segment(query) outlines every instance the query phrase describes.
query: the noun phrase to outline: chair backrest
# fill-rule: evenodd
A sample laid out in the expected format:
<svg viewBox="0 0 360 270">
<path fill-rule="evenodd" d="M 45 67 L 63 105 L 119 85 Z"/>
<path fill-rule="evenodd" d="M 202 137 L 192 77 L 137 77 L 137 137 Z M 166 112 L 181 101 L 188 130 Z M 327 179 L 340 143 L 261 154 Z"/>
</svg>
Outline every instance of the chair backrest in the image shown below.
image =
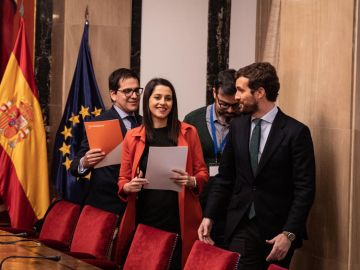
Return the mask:
<svg viewBox="0 0 360 270">
<path fill-rule="evenodd" d="M 143 224 L 139 224 L 136 231 L 132 242 L 130 248 L 129 252 L 124 265 L 123 270 L 141 269 L 154 270 L 165 270 L 169 267 L 171 260 L 176 244 L 178 236 L 177 234 L 168 232 L 151 227 Z"/>
<path fill-rule="evenodd" d="M 81 212 L 81 206 L 64 200 L 60 200 L 53 204 L 46 214 L 39 236 L 39 241 L 46 240 L 51 240 L 59 242 L 65 246 L 69 247 L 72 239 L 79 216 Z"/>
<path fill-rule="evenodd" d="M 198 240 L 194 244 L 187 259 L 184 270 L 200 270 L 204 269 L 209 270 L 232 270 L 237 269 L 238 263 L 240 258 L 240 254 L 222 249 L 202 242 Z"/>
<path fill-rule="evenodd" d="M 85 253 L 95 256 L 97 258 L 109 258 L 111 247 L 115 234 L 116 228 L 118 224 L 118 217 L 116 214 L 112 213 L 87 205 L 83 209 L 80 215 L 74 234 L 72 242 L 70 248 L 70 252 L 74 252 Z"/>
<path fill-rule="evenodd" d="M 284 268 L 274 264 L 270 264 L 268 268 L 268 270 L 289 270 L 286 268 Z"/>
</svg>

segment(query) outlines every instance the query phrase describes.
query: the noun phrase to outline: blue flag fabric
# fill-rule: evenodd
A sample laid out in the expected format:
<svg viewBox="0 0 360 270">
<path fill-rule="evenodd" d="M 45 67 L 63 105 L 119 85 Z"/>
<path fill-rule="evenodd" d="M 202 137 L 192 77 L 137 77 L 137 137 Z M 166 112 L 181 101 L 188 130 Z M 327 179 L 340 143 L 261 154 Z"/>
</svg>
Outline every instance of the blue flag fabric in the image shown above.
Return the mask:
<svg viewBox="0 0 360 270">
<path fill-rule="evenodd" d="M 70 170 L 71 163 L 79 149 L 85 134 L 84 122 L 97 116 L 105 109 L 99 91 L 96 81 L 92 63 L 88 41 L 89 24 L 86 21 L 85 25 L 75 70 L 64 112 L 56 136 L 53 153 L 52 177 L 56 191 L 61 198 L 82 204 L 89 189 L 89 183 L 90 175 L 87 176 L 88 179 L 79 179 L 71 175 Z"/>
</svg>

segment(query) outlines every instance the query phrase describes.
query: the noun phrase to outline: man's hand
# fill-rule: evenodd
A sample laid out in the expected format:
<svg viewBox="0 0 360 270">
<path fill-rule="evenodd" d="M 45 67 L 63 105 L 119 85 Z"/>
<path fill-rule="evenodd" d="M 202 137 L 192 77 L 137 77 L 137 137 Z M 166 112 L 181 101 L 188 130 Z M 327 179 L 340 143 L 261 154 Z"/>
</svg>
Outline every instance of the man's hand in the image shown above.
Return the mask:
<svg viewBox="0 0 360 270">
<path fill-rule="evenodd" d="M 210 234 L 212 228 L 213 222 L 210 218 L 203 218 L 198 230 L 198 234 L 199 240 L 208 244 L 214 245 L 214 241 L 211 239 Z"/>
<path fill-rule="evenodd" d="M 282 233 L 277 235 L 277 236 L 270 240 L 266 240 L 266 243 L 269 244 L 273 245 L 273 247 L 269 255 L 267 256 L 266 261 L 274 261 L 278 260 L 279 261 L 284 259 L 291 245 L 291 241 L 283 234 Z"/>
<path fill-rule="evenodd" d="M 105 155 L 105 154 L 101 149 L 97 148 L 95 149 L 91 149 L 88 151 L 87 151 L 82 160 L 82 164 L 84 168 L 85 169 L 89 169 L 87 168 L 93 167 L 103 159 L 104 159 Z"/>
</svg>

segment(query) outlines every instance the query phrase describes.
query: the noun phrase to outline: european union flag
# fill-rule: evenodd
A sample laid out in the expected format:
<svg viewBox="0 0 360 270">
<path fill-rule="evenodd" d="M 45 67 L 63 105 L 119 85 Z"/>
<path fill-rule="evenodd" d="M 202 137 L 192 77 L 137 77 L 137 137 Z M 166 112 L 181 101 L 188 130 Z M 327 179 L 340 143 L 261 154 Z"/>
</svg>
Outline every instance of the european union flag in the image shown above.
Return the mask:
<svg viewBox="0 0 360 270">
<path fill-rule="evenodd" d="M 88 21 L 86 21 L 83 34 L 78 56 L 77 63 L 63 116 L 56 135 L 55 143 L 53 153 L 53 162 L 52 177 L 57 193 L 63 198 L 78 203 L 83 203 L 89 188 L 90 173 L 87 177 L 89 179 L 78 179 L 70 174 L 70 168 L 71 163 L 79 149 L 83 138 L 85 136 L 84 125 L 84 120 L 89 120 L 99 115 L 104 109 L 104 107 L 95 78 L 88 42 L 88 38 L 89 26 Z"/>
</svg>

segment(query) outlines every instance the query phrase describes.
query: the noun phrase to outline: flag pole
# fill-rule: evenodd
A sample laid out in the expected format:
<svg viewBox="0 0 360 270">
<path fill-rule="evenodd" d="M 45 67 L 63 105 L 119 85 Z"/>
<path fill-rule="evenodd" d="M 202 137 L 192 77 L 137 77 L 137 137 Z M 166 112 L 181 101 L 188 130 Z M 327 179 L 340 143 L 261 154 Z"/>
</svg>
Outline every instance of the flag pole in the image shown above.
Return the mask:
<svg viewBox="0 0 360 270">
<path fill-rule="evenodd" d="M 85 15 L 85 24 L 89 24 L 89 15 L 88 6 L 86 6 Z"/>
<path fill-rule="evenodd" d="M 19 10 L 20 16 L 23 17 L 24 15 L 24 0 L 22 0 Z"/>
</svg>

